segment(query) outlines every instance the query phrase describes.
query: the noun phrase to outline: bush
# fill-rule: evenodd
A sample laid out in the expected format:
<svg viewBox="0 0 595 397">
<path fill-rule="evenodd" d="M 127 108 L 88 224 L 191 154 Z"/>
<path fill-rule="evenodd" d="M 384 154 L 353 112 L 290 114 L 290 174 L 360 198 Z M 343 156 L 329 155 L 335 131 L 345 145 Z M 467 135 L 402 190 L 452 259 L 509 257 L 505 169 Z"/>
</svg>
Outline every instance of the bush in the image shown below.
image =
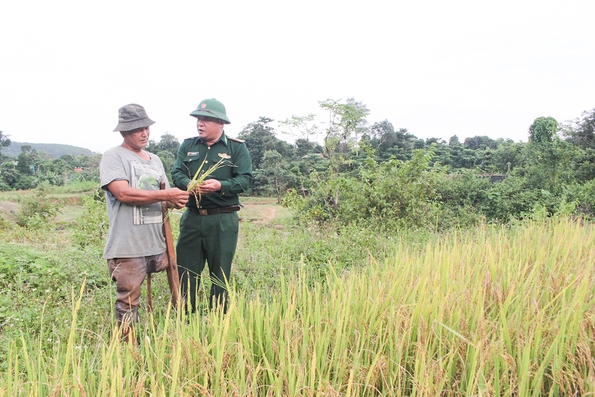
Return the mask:
<svg viewBox="0 0 595 397">
<path fill-rule="evenodd" d="M 462 227 L 475 225 L 481 222 L 485 218 L 482 209 L 486 204 L 487 195 L 491 186 L 489 179 L 480 177 L 476 172 L 463 170 L 459 173 L 454 174 L 442 175 L 437 179 L 436 188 L 441 208 L 440 223 L 444 228 L 453 227 Z"/>
<path fill-rule="evenodd" d="M 21 208 L 17 216 L 17 223 L 19 226 L 31 229 L 36 228 L 43 228 L 47 226 L 49 221 L 54 218 L 60 213 L 64 203 L 60 200 L 48 198 L 46 189 L 42 187 L 35 190 L 29 195 L 24 196 L 21 202 Z"/>
<path fill-rule="evenodd" d="M 313 220 L 320 224 L 334 221 L 340 225 L 354 224 L 386 230 L 394 230 L 406 227 L 421 229 L 434 229 L 439 215 L 439 208 L 436 192 L 436 180 L 445 170 L 440 167 L 431 167 L 430 163 L 434 154 L 432 150 L 425 152 L 418 149 L 410 161 L 404 162 L 394 159 L 379 163 L 369 158 L 354 172 L 355 176 L 344 173 L 338 173 L 330 175 L 316 175 L 316 184 L 310 189 L 310 195 L 301 198 L 294 191 L 285 198 L 284 205 L 294 210 L 300 220 L 306 223 Z"/>
<path fill-rule="evenodd" d="M 81 197 L 84 208 L 84 212 L 76 221 L 77 226 L 74 232 L 73 241 L 81 247 L 90 246 L 101 246 L 105 241 L 109 225 L 107 215 L 105 198 L 105 194 L 101 189 L 97 189 L 94 193 Z"/>
</svg>

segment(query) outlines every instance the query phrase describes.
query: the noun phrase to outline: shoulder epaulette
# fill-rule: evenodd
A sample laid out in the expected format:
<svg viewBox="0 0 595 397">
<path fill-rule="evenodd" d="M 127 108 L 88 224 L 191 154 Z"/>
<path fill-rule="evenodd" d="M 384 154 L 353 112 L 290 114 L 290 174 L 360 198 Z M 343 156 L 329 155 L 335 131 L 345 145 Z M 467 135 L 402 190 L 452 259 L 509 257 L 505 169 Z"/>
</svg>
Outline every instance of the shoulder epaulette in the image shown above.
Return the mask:
<svg viewBox="0 0 595 397">
<path fill-rule="evenodd" d="M 192 140 L 200 137 L 196 136 L 193 136 L 195 137 L 191 137 L 184 139 L 184 141 L 188 140 Z"/>
<path fill-rule="evenodd" d="M 228 139 L 236 142 L 243 143 L 246 141 L 238 138 L 235 138 L 227 136 Z"/>
</svg>

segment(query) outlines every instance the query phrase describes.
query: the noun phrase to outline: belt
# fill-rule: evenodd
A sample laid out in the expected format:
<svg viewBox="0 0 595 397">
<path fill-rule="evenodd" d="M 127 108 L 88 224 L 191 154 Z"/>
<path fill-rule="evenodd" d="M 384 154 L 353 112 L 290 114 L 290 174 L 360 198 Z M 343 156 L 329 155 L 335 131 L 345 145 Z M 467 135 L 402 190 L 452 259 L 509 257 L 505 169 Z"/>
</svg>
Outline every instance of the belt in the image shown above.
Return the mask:
<svg viewBox="0 0 595 397">
<path fill-rule="evenodd" d="M 210 215 L 224 213 L 229 213 L 237 211 L 238 211 L 242 208 L 238 205 L 233 206 L 223 207 L 205 209 L 203 208 L 187 207 L 188 210 L 194 213 L 201 215 Z"/>
</svg>

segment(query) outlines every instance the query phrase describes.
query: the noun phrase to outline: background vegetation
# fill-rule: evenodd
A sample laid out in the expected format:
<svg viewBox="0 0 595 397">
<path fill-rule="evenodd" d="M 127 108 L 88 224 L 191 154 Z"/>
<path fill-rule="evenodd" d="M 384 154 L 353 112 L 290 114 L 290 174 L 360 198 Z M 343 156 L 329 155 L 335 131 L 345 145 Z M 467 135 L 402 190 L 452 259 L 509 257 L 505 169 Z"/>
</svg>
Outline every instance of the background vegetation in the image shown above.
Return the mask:
<svg viewBox="0 0 595 397">
<path fill-rule="evenodd" d="M 587 111 L 570 122 L 560 123 L 551 117 L 540 117 L 528 122 L 527 142 L 517 142 L 478 135 L 461 141 L 454 135 L 447 141 L 437 138 L 419 139 L 404 128 L 396 128 L 387 120 L 370 125 L 365 121 L 370 109 L 351 97 L 344 101 L 330 99 L 320 102 L 321 111 L 328 113 L 328 123 L 315 123 L 315 115 L 295 116 L 278 122 L 279 131 L 272 128 L 273 120 L 263 117 L 245 127 L 238 136 L 246 141 L 252 157 L 256 181 L 250 195 L 274 197 L 294 211 L 301 222 L 352 224 L 369 227 L 376 225 L 393 230 L 412 227 L 433 230 L 475 225 L 479 222 L 508 222 L 511 218 L 522 219 L 539 207 L 545 207 L 548 214 L 570 213 L 591 219 L 595 211 L 595 203 L 592 192 L 595 176 L 595 109 Z M 17 158 L 0 155 L 0 191 L 31 189 L 45 183 L 51 186 L 65 186 L 73 182 L 97 181 L 100 154 L 65 154 L 55 157 L 41 149 L 37 150 L 24 144 Z M 179 144 L 173 135 L 165 133 L 158 142 L 152 141 L 147 149 L 159 155 L 167 169 L 172 167 Z M 10 147 L 10 139 L 0 133 L 3 151 Z M 294 143 L 290 144 L 278 137 L 284 134 L 293 134 Z"/>
</svg>

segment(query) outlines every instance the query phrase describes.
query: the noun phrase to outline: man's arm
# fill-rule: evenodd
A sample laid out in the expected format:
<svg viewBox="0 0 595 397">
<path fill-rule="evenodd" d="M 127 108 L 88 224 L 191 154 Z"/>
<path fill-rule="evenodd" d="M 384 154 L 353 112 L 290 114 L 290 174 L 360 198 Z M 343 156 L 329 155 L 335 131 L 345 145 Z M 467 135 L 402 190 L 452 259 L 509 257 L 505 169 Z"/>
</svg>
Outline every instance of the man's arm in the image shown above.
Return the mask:
<svg viewBox="0 0 595 397">
<path fill-rule="evenodd" d="M 161 190 L 148 190 L 138 189 L 130 187 L 128 181 L 124 180 L 116 180 L 105 186 L 115 197 L 120 202 L 132 205 L 145 205 L 163 201 L 167 201 L 177 208 L 181 208 L 184 207 L 189 197 L 189 192 L 181 190 L 177 188 L 173 188 Z"/>
<path fill-rule="evenodd" d="M 185 155 L 183 154 L 187 152 L 186 145 L 186 141 L 184 141 L 179 148 L 177 153 L 176 158 L 173 169 L 171 172 L 173 184 L 182 190 L 182 188 L 186 189 L 187 186 L 191 179 L 188 175 L 189 171 L 184 164 Z"/>
<path fill-rule="evenodd" d="M 254 178 L 252 172 L 252 163 L 250 155 L 246 145 L 243 144 L 239 146 L 237 151 L 232 159 L 233 164 L 236 166 L 232 168 L 233 177 L 230 179 L 221 181 L 219 189 L 223 195 L 238 194 L 246 192 L 252 185 Z"/>
</svg>

